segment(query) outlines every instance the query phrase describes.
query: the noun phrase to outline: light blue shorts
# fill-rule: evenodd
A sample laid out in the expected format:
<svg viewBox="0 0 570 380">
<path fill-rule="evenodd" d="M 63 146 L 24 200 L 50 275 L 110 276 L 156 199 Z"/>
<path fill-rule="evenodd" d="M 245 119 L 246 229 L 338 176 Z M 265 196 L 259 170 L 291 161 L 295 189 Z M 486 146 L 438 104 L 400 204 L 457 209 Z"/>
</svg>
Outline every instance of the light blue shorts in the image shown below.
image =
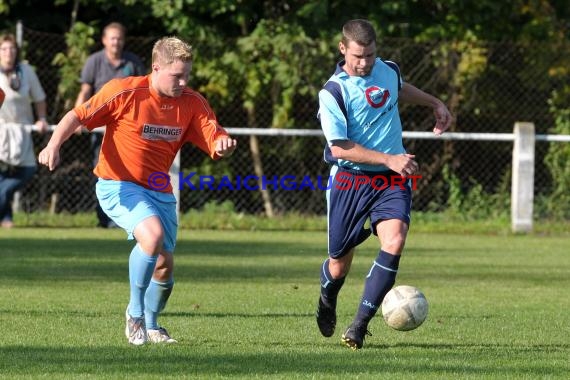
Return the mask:
<svg viewBox="0 0 570 380">
<path fill-rule="evenodd" d="M 178 223 L 176 209 L 176 197 L 171 193 L 164 193 L 147 189 L 132 182 L 124 181 L 107 180 L 99 178 L 96 185 L 96 194 L 102 209 L 115 223 L 127 232 L 129 241 L 134 239 L 133 231 L 140 222 L 151 216 L 158 216 L 161 221 L 164 233 L 163 250 L 173 253 L 176 243 Z"/>
</svg>

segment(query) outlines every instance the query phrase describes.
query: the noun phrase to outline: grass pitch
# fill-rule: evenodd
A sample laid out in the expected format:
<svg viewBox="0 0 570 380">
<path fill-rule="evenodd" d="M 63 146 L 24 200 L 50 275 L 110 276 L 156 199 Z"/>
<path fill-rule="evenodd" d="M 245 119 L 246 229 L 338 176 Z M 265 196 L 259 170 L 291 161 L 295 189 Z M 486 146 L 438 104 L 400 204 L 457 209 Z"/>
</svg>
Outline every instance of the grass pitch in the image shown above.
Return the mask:
<svg viewBox="0 0 570 380">
<path fill-rule="evenodd" d="M 320 336 L 313 317 L 319 290 L 319 268 L 326 254 L 326 233 L 318 232 L 181 231 L 176 254 L 176 285 L 168 306 L 160 321 L 180 343 L 172 346 L 129 346 L 124 335 L 124 309 L 128 300 L 128 255 L 132 245 L 120 230 L 23 228 L 0 232 L 0 378 L 75 378 L 181 378 L 344 379 L 348 378 L 423 379 L 566 379 L 570 373 L 570 324 L 567 319 L 570 308 L 570 242 L 567 237 L 503 236 L 419 233 L 411 231 L 396 284 L 411 284 L 423 290 L 431 306 L 427 321 L 418 329 L 402 333 L 388 328 L 379 316 L 368 326 L 374 336 L 368 337 L 363 350 L 351 351 L 340 344 L 340 336 L 353 317 L 362 292 L 363 280 L 377 252 L 378 243 L 371 237 L 357 252 L 352 270 L 339 297 L 337 333 L 330 339 Z"/>
</svg>

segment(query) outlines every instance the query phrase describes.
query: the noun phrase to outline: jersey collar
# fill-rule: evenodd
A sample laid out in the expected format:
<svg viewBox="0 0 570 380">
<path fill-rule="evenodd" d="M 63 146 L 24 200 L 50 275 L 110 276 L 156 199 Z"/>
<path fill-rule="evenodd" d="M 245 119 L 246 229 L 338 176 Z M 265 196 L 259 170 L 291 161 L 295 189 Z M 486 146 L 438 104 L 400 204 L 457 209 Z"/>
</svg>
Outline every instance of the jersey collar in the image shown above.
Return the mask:
<svg viewBox="0 0 570 380">
<path fill-rule="evenodd" d="M 335 72 L 335 75 L 341 77 L 348 76 L 348 73 L 343 69 L 344 63 L 345 65 L 345 60 L 343 59 L 344 60 L 340 60 L 337 64 Z"/>
</svg>

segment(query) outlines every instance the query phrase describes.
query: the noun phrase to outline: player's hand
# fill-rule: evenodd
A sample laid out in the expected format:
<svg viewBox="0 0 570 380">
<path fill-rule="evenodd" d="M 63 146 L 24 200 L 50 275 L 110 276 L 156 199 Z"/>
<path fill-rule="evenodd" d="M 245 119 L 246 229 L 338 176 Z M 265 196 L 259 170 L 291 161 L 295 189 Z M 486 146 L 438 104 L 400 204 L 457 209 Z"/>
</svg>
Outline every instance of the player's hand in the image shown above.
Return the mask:
<svg viewBox="0 0 570 380">
<path fill-rule="evenodd" d="M 39 119 L 35 122 L 35 126 L 37 127 L 39 133 L 43 134 L 44 133 L 48 130 L 48 124 L 46 120 L 44 119 Z"/>
<path fill-rule="evenodd" d="M 228 157 L 232 155 L 237 146 L 237 141 L 228 136 L 224 136 L 226 137 L 219 138 L 216 142 L 215 151 L 218 156 L 223 157 Z"/>
<path fill-rule="evenodd" d="M 450 126 L 452 122 L 452 115 L 444 104 L 441 101 L 435 109 L 434 107 L 434 114 L 436 119 L 436 123 L 433 131 L 436 135 L 440 135 L 447 130 Z"/>
<path fill-rule="evenodd" d="M 59 150 L 51 147 L 49 145 L 41 151 L 38 156 L 38 162 L 42 165 L 44 165 L 48 167 L 50 171 L 53 171 L 58 165 L 60 161 Z"/>
<path fill-rule="evenodd" d="M 419 165 L 414 159 L 416 155 L 408 154 L 402 154 L 398 155 L 391 155 L 386 165 L 392 170 L 405 177 L 407 176 L 411 176 L 419 172 Z"/>
</svg>

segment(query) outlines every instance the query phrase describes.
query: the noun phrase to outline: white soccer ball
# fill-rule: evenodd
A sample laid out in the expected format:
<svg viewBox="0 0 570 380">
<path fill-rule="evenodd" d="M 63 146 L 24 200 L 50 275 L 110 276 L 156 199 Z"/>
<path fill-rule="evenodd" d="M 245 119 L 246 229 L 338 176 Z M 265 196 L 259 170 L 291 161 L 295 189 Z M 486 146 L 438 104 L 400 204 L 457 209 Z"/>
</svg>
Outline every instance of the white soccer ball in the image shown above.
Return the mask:
<svg viewBox="0 0 570 380">
<path fill-rule="evenodd" d="M 396 330 L 403 331 L 413 330 L 421 325 L 426 319 L 428 312 L 428 303 L 423 293 L 415 287 L 407 285 L 401 285 L 393 288 L 387 293 L 381 305 L 383 317 L 387 325 Z"/>
</svg>

